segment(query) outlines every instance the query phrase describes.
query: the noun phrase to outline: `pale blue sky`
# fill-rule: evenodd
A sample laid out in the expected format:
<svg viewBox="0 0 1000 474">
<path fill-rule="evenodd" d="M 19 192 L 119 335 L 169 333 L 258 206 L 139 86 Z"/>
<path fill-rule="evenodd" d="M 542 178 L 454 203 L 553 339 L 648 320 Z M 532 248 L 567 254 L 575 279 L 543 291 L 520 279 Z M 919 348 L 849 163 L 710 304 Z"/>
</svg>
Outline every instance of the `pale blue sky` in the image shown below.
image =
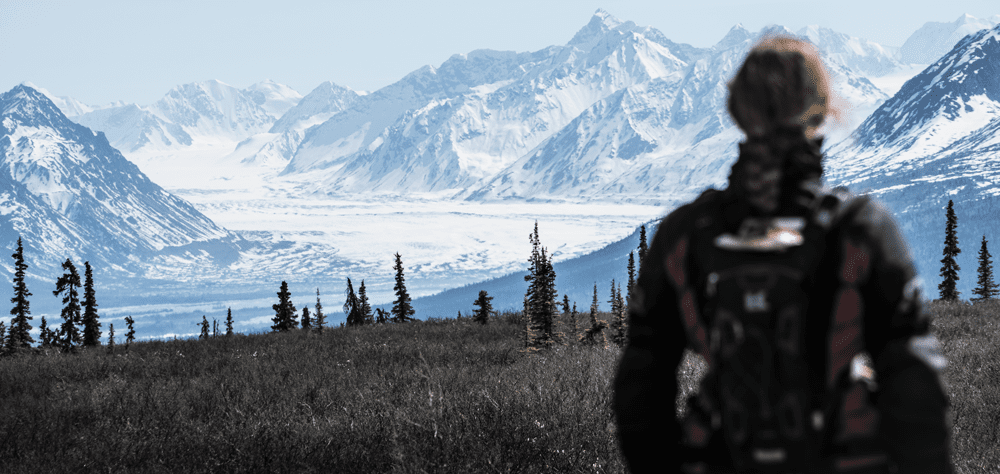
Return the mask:
<svg viewBox="0 0 1000 474">
<path fill-rule="evenodd" d="M 812 1 L 662 0 L 511 0 L 484 2 L 465 0 L 405 1 L 203 0 L 0 0 L 0 90 L 6 91 L 20 82 L 30 81 L 60 96 L 71 96 L 91 105 L 118 100 L 150 105 L 175 85 L 214 78 L 241 88 L 268 78 L 286 84 L 304 94 L 326 79 L 359 90 L 376 90 L 427 64 L 437 66 L 453 54 L 479 49 L 534 51 L 550 45 L 566 43 L 588 21 L 598 7 L 617 17 L 657 28 L 674 41 L 700 46 L 712 46 L 737 22 L 754 31 L 768 24 L 780 24 L 795 30 L 813 23 L 891 46 L 900 46 L 910 34 L 928 21 L 951 22 L 964 13 L 983 18 L 1000 13 L 1000 4 L 993 0 L 845 0 L 821 3 Z"/>
</svg>

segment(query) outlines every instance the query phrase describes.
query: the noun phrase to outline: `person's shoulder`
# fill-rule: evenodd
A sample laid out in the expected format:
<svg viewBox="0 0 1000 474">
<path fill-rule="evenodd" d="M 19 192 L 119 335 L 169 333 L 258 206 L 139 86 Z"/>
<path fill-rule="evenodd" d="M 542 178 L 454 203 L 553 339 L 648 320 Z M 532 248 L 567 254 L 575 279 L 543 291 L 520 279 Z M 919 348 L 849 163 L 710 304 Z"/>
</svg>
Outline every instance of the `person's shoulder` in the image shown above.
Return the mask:
<svg viewBox="0 0 1000 474">
<path fill-rule="evenodd" d="M 718 211 L 718 206 L 721 202 L 724 192 L 710 187 L 695 199 L 679 206 L 660 220 L 652 241 L 660 243 L 671 242 L 681 237 L 695 227 L 699 218 L 710 215 Z"/>
<path fill-rule="evenodd" d="M 661 221 L 661 230 L 668 223 L 673 225 L 690 224 L 700 216 L 704 215 L 713 211 L 716 206 L 720 203 L 724 192 L 711 188 L 705 191 L 694 200 L 681 205 L 666 215 Z"/>
<path fill-rule="evenodd" d="M 893 212 L 879 199 L 866 193 L 853 193 L 840 187 L 837 191 L 840 202 L 840 209 L 836 218 L 845 235 L 860 241 L 865 241 L 877 251 L 881 253 L 888 252 L 909 259 L 909 252 Z"/>
<path fill-rule="evenodd" d="M 837 217 L 844 225 L 848 227 L 872 230 L 878 229 L 888 225 L 893 225 L 895 221 L 892 212 L 882 201 L 867 193 L 854 193 L 843 187 L 829 189 L 830 194 L 836 197 L 838 202 Z"/>
</svg>

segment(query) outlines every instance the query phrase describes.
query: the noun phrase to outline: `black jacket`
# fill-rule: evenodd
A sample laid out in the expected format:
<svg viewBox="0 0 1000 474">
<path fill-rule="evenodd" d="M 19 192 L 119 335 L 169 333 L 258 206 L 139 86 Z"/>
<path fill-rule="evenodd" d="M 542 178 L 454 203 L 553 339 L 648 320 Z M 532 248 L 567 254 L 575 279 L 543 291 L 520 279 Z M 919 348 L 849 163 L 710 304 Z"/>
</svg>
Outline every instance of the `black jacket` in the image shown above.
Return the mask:
<svg viewBox="0 0 1000 474">
<path fill-rule="evenodd" d="M 864 348 L 874 360 L 880 388 L 877 406 L 881 418 L 880 432 L 900 473 L 951 473 L 945 413 L 947 402 L 934 367 L 942 365 L 944 359 L 927 348 L 932 347 L 928 317 L 922 312 L 918 281 L 907 247 L 890 213 L 874 199 L 851 197 L 855 204 L 837 225 L 837 231 L 863 242 L 871 252 L 870 273 L 859 289 L 863 307 Z M 709 190 L 694 202 L 680 207 L 662 220 L 643 261 L 630 306 L 629 341 L 623 352 L 614 385 L 614 409 L 617 419 L 620 448 L 632 472 L 679 472 L 681 461 L 681 432 L 674 403 L 678 392 L 676 372 L 686 347 L 693 347 L 696 341 L 689 341 L 679 310 L 678 295 L 668 273 L 668 254 L 680 240 L 689 238 L 698 226 L 705 226 L 706 220 L 721 220 L 720 226 L 734 227 L 747 213 L 733 193 Z M 827 366 L 823 357 L 810 357 L 810 368 L 822 377 Z M 817 324 L 812 337 L 824 345 L 829 325 Z M 696 260 L 690 252 L 686 262 L 687 278 L 697 278 Z"/>
</svg>

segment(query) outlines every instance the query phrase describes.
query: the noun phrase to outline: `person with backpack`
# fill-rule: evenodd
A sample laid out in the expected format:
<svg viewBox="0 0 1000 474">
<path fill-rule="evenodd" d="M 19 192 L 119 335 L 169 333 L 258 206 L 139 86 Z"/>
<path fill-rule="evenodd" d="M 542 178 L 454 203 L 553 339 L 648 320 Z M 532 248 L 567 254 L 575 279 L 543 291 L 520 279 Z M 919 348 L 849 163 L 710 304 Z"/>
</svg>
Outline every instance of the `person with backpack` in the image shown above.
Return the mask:
<svg viewBox="0 0 1000 474">
<path fill-rule="evenodd" d="M 874 199 L 822 186 L 822 140 L 817 131 L 831 111 L 829 78 L 814 46 L 788 36 L 771 36 L 754 45 L 729 87 L 728 111 L 746 136 L 724 191 L 709 189 L 693 202 L 680 207 L 662 219 L 643 262 L 631 301 L 628 339 L 614 382 L 614 407 L 620 449 L 632 472 L 899 473 L 951 473 L 946 417 L 947 399 L 937 375 L 944 363 L 922 308 L 920 285 L 908 249 L 890 212 Z M 709 368 L 680 421 L 676 416 L 677 370 L 686 347 L 704 358 Z"/>
</svg>

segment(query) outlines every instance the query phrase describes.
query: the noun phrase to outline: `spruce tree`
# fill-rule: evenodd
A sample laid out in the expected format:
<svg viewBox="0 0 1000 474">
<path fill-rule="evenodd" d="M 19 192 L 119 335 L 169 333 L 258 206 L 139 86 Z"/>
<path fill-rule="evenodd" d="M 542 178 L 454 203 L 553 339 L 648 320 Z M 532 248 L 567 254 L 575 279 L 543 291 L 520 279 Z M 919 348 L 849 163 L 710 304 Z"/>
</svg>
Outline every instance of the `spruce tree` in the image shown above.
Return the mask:
<svg viewBox="0 0 1000 474">
<path fill-rule="evenodd" d="M 365 319 L 361 307 L 361 303 L 354 290 L 349 276 L 347 279 L 347 287 L 345 291 L 345 298 L 346 298 L 343 309 L 346 319 L 347 326 L 359 326 L 365 324 Z"/>
<path fill-rule="evenodd" d="M 524 305 L 523 314 L 526 320 L 526 330 L 527 338 L 526 347 L 530 347 L 535 340 L 543 336 L 538 334 L 538 330 L 535 326 L 537 321 L 540 317 L 538 308 L 539 300 L 542 296 L 539 281 L 542 266 L 540 262 L 541 254 L 541 248 L 538 230 L 538 224 L 536 220 L 534 227 L 534 231 L 529 234 L 529 242 L 532 246 L 532 250 L 528 260 L 529 264 L 528 271 L 524 278 L 528 284 L 524 298 Z"/>
<path fill-rule="evenodd" d="M 101 333 L 98 313 L 96 309 L 98 305 L 96 301 L 93 278 L 92 268 L 87 260 L 85 264 L 84 295 L 83 306 L 83 346 L 95 346 L 100 344 L 100 340 Z"/>
<path fill-rule="evenodd" d="M 48 327 L 47 322 L 45 316 L 42 315 L 40 325 L 40 343 L 41 347 L 48 347 L 52 345 L 54 336 L 52 332 Z"/>
<path fill-rule="evenodd" d="M 640 270 L 645 256 L 648 250 L 646 231 L 645 225 L 642 225 L 640 229 L 640 240 L 638 248 L 639 269 L 640 267 Z"/>
<path fill-rule="evenodd" d="M 628 264 L 627 268 L 628 278 L 626 290 L 626 303 L 631 302 L 633 292 L 633 288 L 635 284 L 636 270 L 635 264 L 634 253 L 630 251 Z"/>
<path fill-rule="evenodd" d="M 296 309 L 291 301 L 286 280 L 282 281 L 279 292 L 277 294 L 279 298 L 279 303 L 271 306 L 276 313 L 272 320 L 274 323 L 270 328 L 276 332 L 282 332 L 291 330 L 297 326 L 296 317 Z"/>
<path fill-rule="evenodd" d="M 578 314 L 575 301 L 570 312 L 570 317 L 573 337 L 579 339 L 579 330 L 577 322 L 577 318 Z"/>
<path fill-rule="evenodd" d="M 125 342 L 126 350 L 135 340 L 134 319 L 130 316 L 123 318 L 127 325 L 127 329 Z"/>
<path fill-rule="evenodd" d="M 4 322 L 0 321 L 0 354 L 6 353 L 7 343 L 7 329 Z"/>
<path fill-rule="evenodd" d="M 619 285 L 613 297 L 614 301 L 612 312 L 612 318 L 611 329 L 613 330 L 612 337 L 612 342 L 620 347 L 624 346 L 626 338 L 627 328 L 627 316 L 625 303 L 622 296 L 620 285 Z"/>
<path fill-rule="evenodd" d="M 10 312 L 13 317 L 7 342 L 8 351 L 12 352 L 17 349 L 30 347 L 34 340 L 30 335 L 31 326 L 29 321 L 33 319 L 30 315 L 30 303 L 27 297 L 33 295 L 28 291 L 25 281 L 25 273 L 28 267 L 24 259 L 22 241 L 19 236 L 16 251 L 12 256 L 14 260 L 14 278 L 13 282 L 14 296 L 11 300 L 14 305 Z"/>
<path fill-rule="evenodd" d="M 960 267 L 955 260 L 958 254 L 961 253 L 956 232 L 957 224 L 957 218 L 954 211 L 953 205 L 953 201 L 949 200 L 946 215 L 946 234 L 943 253 L 944 257 L 941 261 L 942 265 L 939 276 L 943 277 L 943 281 L 938 285 L 941 300 L 950 301 L 957 301 L 959 297 L 960 293 L 956 288 L 957 281 L 960 279 L 958 274 Z"/>
<path fill-rule="evenodd" d="M 360 308 L 365 324 L 374 324 L 374 318 L 370 304 L 366 292 L 365 283 L 363 279 L 358 290 L 358 295 L 357 295 L 360 306 Z"/>
<path fill-rule="evenodd" d="M 972 292 L 979 298 L 972 298 L 972 301 L 980 301 L 992 299 L 1000 293 L 998 286 L 995 282 L 993 276 L 991 256 L 987 248 L 987 241 L 984 234 L 983 237 L 981 247 L 978 257 L 979 262 L 979 266 L 977 270 L 978 277 L 977 286 Z"/>
<path fill-rule="evenodd" d="M 80 305 L 78 291 L 81 285 L 80 278 L 75 266 L 69 258 L 61 265 L 65 273 L 56 281 L 56 290 L 52 293 L 57 297 L 63 293 L 62 302 L 64 306 L 61 312 L 64 322 L 60 327 L 58 335 L 58 344 L 63 350 L 70 351 L 83 341 L 78 326 L 81 322 Z"/>
<path fill-rule="evenodd" d="M 115 349 L 114 330 L 113 323 L 109 323 L 109 329 L 108 344 L 107 349 L 109 353 L 113 353 Z"/>
<path fill-rule="evenodd" d="M 226 329 L 226 336 L 233 336 L 233 321 L 231 307 L 227 308 Z"/>
<path fill-rule="evenodd" d="M 326 321 L 325 316 L 322 310 L 322 305 L 320 299 L 320 291 L 317 286 L 316 294 L 317 296 L 315 308 L 315 328 L 318 333 L 322 334 L 325 326 Z"/>
<path fill-rule="evenodd" d="M 493 312 L 493 308 L 491 304 L 493 297 L 489 296 L 486 290 L 480 290 L 478 297 L 474 302 L 473 305 L 479 307 L 474 310 L 473 320 L 484 325 L 488 323 L 489 318 Z"/>
<path fill-rule="evenodd" d="M 568 296 L 564 294 L 562 305 L 562 315 L 561 319 L 562 323 L 567 325 L 567 328 L 571 326 L 568 321 L 570 317 L 570 308 L 571 310 L 570 302 Z M 575 328 L 574 328 L 572 340 L 576 340 Z"/>
<path fill-rule="evenodd" d="M 395 263 L 393 268 L 396 272 L 394 290 L 396 295 L 396 299 L 393 303 L 391 311 L 393 322 L 402 323 L 416 319 L 412 317 L 415 313 L 411 303 L 411 299 L 407 292 L 405 285 L 404 269 L 400 255 L 397 251 L 395 255 Z"/>
<path fill-rule="evenodd" d="M 209 328 L 210 326 L 205 315 L 203 315 L 203 322 L 199 323 L 201 327 L 201 331 L 199 339 L 206 340 L 209 338 Z"/>
<path fill-rule="evenodd" d="M 590 327 L 586 329 L 581 337 L 581 342 L 587 344 L 593 345 L 606 346 L 606 340 L 603 331 L 607 326 L 606 322 L 597 318 L 599 307 L 597 288 L 596 282 L 593 291 L 593 298 L 590 310 Z"/>
<path fill-rule="evenodd" d="M 376 324 L 384 324 L 390 322 L 390 313 L 386 311 L 381 308 L 376 308 L 375 313 L 376 311 Z"/>
<path fill-rule="evenodd" d="M 614 279 L 611 280 L 610 295 L 608 302 L 610 306 L 612 315 L 616 314 L 617 306 L 617 302 L 615 281 Z"/>
<path fill-rule="evenodd" d="M 218 336 L 218 323 L 217 319 L 213 318 L 212 325 L 212 337 L 214 338 Z"/>
<path fill-rule="evenodd" d="M 556 276 L 551 260 L 547 255 L 547 250 L 541 244 L 536 221 L 533 232 L 529 236 L 529 241 L 532 245 L 532 251 L 529 260 L 529 273 L 524 278 L 529 284 L 526 293 L 526 315 L 528 319 L 530 338 L 530 346 L 537 349 L 549 347 L 560 340 L 562 336 L 555 331 L 554 322 L 558 307 L 555 280 Z"/>
<path fill-rule="evenodd" d="M 301 322 L 301 326 L 303 330 L 307 331 L 311 331 L 312 327 L 312 322 L 308 306 L 303 306 L 302 311 Z"/>
<path fill-rule="evenodd" d="M 555 284 L 556 276 L 551 256 L 545 259 L 545 272 L 546 276 L 545 280 L 546 288 L 545 287 L 546 296 L 543 308 L 550 324 L 549 330 L 553 339 L 557 342 L 564 342 L 565 335 L 556 330 L 555 325 L 559 310 L 558 308 L 559 304 Z M 546 251 L 543 247 L 543 256 Z"/>
</svg>

